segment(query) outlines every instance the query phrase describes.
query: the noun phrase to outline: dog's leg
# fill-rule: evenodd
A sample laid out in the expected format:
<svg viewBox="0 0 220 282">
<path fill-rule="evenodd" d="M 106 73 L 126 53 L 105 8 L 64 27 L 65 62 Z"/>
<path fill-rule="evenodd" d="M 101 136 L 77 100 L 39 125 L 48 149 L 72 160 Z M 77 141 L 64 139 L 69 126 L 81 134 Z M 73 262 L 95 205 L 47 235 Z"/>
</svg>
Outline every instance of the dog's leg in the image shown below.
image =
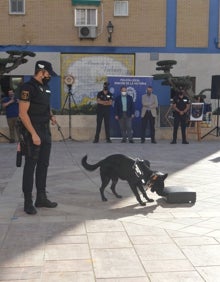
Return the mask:
<svg viewBox="0 0 220 282">
<path fill-rule="evenodd" d="M 130 186 L 136 198 L 140 205 L 144 206 L 147 204 L 145 203 L 141 200 L 141 199 L 136 186 L 135 184 L 129 183 Z"/>
<path fill-rule="evenodd" d="M 113 178 L 112 181 L 111 187 L 110 187 L 114 195 L 118 198 L 122 198 L 122 196 L 117 193 L 115 189 L 116 185 L 118 181 L 118 178 Z"/>
<path fill-rule="evenodd" d="M 107 201 L 107 199 L 104 194 L 104 190 L 109 183 L 110 182 L 110 178 L 108 176 L 102 175 L 101 176 L 102 184 L 100 188 L 100 192 L 102 201 Z"/>
<path fill-rule="evenodd" d="M 138 186 L 139 190 L 142 192 L 144 198 L 149 202 L 153 202 L 154 200 L 148 197 L 146 192 L 141 184 L 138 184 Z"/>
</svg>

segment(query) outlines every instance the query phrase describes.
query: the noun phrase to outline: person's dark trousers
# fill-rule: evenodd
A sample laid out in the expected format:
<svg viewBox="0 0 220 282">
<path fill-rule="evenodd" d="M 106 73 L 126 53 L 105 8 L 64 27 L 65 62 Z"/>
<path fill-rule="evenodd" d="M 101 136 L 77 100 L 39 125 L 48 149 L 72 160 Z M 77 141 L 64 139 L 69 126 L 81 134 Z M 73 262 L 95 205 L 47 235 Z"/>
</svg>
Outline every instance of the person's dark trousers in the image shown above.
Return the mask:
<svg viewBox="0 0 220 282">
<path fill-rule="evenodd" d="M 152 115 L 151 111 L 146 111 L 145 115 L 144 116 L 141 120 L 141 140 L 144 141 L 145 139 L 145 134 L 148 121 L 149 121 L 150 129 L 151 141 L 155 141 L 155 119 Z"/>
<path fill-rule="evenodd" d="M 35 174 L 35 180 L 37 192 L 37 196 L 35 204 L 36 207 L 45 207 L 52 208 L 57 206 L 57 203 L 48 200 L 46 194 L 46 186 L 47 174 L 49 163 L 50 154 L 51 148 L 51 136 L 49 126 L 48 124 L 41 124 L 35 128 L 37 132 L 41 139 L 41 145 L 39 146 L 33 145 L 32 139 L 29 133 L 25 139 L 26 149 L 25 158 L 25 162 L 23 174 L 23 181 L 22 188 L 24 195 L 25 200 L 24 209 L 27 213 L 34 214 L 34 212 L 32 213 L 34 209 L 32 202 L 32 195 L 34 180 L 34 172 Z"/>
<path fill-rule="evenodd" d="M 179 125 L 180 123 L 182 136 L 182 141 L 185 142 L 186 140 L 186 122 L 187 120 L 185 115 L 181 116 L 180 115 L 176 115 L 174 118 L 174 122 L 173 135 L 173 141 L 176 142 L 177 138 L 177 134 Z"/>
<path fill-rule="evenodd" d="M 104 118 L 105 132 L 106 136 L 106 140 L 109 140 L 110 138 L 110 121 L 109 123 L 110 117 L 110 112 L 108 111 L 102 111 L 98 113 L 97 112 L 97 117 L 96 122 L 97 120 L 96 132 L 94 140 L 98 142 L 99 140 L 99 136 L 101 131 L 102 121 Z"/>
<path fill-rule="evenodd" d="M 35 171 L 35 180 L 36 184 L 37 192 L 44 191 L 45 191 L 46 187 L 47 172 L 49 163 L 49 160 L 51 148 L 51 143 L 50 136 L 46 136 L 51 133 L 44 132 L 44 128 L 39 135 L 39 129 L 38 132 L 39 136 L 40 134 L 41 141 L 41 145 L 39 146 L 33 145 L 30 134 L 28 137 L 25 141 L 27 145 L 27 150 L 25 158 L 25 162 L 23 174 L 23 184 L 22 188 L 25 196 L 26 193 L 32 193 L 33 190 L 34 174 Z M 36 172 L 35 170 L 36 167 Z"/>
<path fill-rule="evenodd" d="M 132 141 L 133 134 L 132 125 L 132 118 L 127 116 L 126 112 L 123 112 L 123 114 L 121 118 L 119 120 L 119 124 L 122 137 L 123 142 L 124 141 L 126 141 L 127 137 L 129 141 Z"/>
<path fill-rule="evenodd" d="M 104 122 L 105 128 L 106 140 L 110 140 L 110 112 L 108 111 L 106 111 L 104 115 Z"/>
<path fill-rule="evenodd" d="M 34 180 L 34 172 L 35 174 L 35 179 L 37 191 L 37 198 L 40 195 L 46 195 L 46 183 L 49 160 L 51 145 L 51 143 L 42 143 L 41 146 L 34 146 L 29 140 L 28 149 L 28 155 L 25 156 L 25 162 L 23 174 L 23 183 L 22 188 L 24 195 L 24 211 L 29 214 L 37 214 L 35 207 L 33 206 L 32 195 Z"/>
</svg>

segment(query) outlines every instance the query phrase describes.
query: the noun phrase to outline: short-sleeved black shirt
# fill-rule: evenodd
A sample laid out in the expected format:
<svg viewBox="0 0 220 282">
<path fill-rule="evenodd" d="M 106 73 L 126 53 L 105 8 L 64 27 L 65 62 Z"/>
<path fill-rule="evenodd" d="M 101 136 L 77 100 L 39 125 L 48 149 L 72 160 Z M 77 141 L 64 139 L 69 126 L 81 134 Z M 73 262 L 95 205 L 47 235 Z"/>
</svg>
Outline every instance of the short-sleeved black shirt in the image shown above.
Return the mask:
<svg viewBox="0 0 220 282">
<path fill-rule="evenodd" d="M 107 94 L 103 94 L 105 93 L 103 91 L 99 91 L 101 92 L 98 92 L 97 97 L 97 99 L 100 99 L 102 101 L 109 101 L 113 99 L 112 93 L 108 91 Z M 99 104 L 97 104 L 98 111 L 99 110 L 109 109 L 111 106 L 112 105 L 107 106 Z"/>
<path fill-rule="evenodd" d="M 188 103 L 189 105 L 190 101 L 188 97 L 186 96 L 181 97 L 178 95 L 176 95 L 173 99 L 173 104 L 176 104 L 177 109 L 181 110 L 179 111 L 184 111 L 186 108 Z"/>
<path fill-rule="evenodd" d="M 28 114 L 32 122 L 40 122 L 38 123 L 45 122 L 49 122 L 50 118 L 50 100 L 51 92 L 48 86 L 40 84 L 38 81 L 33 78 L 31 78 L 31 80 L 23 84 L 20 91 L 19 98 L 21 101 L 25 101 L 30 102 L 30 107 L 28 111 Z"/>
</svg>

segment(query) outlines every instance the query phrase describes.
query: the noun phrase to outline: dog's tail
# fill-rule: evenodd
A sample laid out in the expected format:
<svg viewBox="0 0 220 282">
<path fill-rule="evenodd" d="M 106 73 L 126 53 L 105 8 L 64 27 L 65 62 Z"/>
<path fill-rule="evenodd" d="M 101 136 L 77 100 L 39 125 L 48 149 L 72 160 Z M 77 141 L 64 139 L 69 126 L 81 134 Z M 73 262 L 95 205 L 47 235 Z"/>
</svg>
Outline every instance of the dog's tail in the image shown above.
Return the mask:
<svg viewBox="0 0 220 282">
<path fill-rule="evenodd" d="M 87 170 L 89 171 L 93 171 L 99 167 L 100 167 L 101 161 L 97 162 L 99 163 L 93 164 L 88 164 L 87 161 L 87 155 L 86 155 L 82 158 L 81 162 L 82 166 Z"/>
</svg>

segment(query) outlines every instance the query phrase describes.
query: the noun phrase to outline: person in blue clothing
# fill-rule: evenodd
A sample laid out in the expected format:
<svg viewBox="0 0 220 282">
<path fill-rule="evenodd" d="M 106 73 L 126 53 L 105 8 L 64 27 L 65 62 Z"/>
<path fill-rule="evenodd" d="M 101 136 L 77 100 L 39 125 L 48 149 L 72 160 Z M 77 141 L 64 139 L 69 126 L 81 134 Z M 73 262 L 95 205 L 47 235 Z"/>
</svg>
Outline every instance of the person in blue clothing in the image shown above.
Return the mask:
<svg viewBox="0 0 220 282">
<path fill-rule="evenodd" d="M 129 143 L 134 143 L 133 138 L 132 122 L 132 118 L 134 117 L 135 106 L 134 105 L 133 98 L 129 95 L 127 94 L 127 90 L 126 86 L 122 86 L 120 90 L 121 94 L 122 95 L 118 95 L 115 99 L 114 108 L 114 115 L 116 120 L 118 120 L 121 132 L 122 138 L 122 143 L 126 143 L 126 142 L 128 138 Z"/>
<path fill-rule="evenodd" d="M 18 99 L 15 97 L 13 89 L 9 89 L 8 92 L 8 96 L 4 97 L 2 103 L 3 108 L 5 108 L 7 121 L 9 129 L 10 141 L 8 142 L 13 143 L 16 141 L 18 135 L 16 126 L 18 117 Z"/>
</svg>

